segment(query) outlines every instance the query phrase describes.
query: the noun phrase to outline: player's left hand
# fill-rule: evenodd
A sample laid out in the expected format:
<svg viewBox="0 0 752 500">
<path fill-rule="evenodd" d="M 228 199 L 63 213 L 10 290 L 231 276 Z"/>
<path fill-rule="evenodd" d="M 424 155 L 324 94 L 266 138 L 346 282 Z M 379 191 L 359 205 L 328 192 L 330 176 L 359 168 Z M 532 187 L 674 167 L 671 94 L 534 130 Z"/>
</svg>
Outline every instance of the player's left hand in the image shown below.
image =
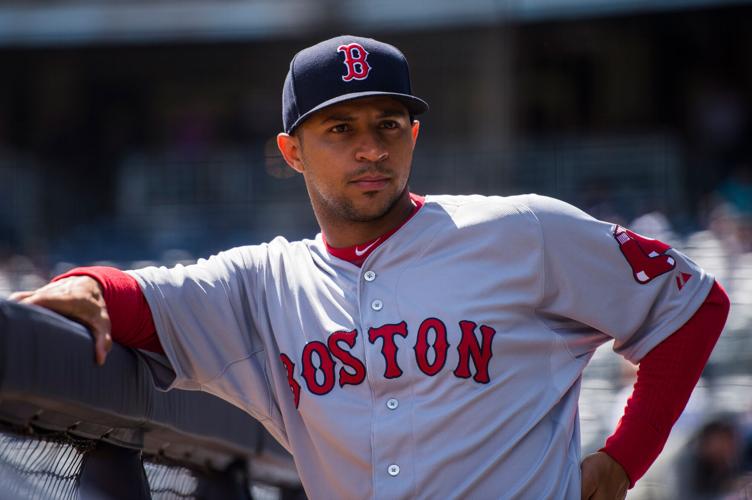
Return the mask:
<svg viewBox="0 0 752 500">
<path fill-rule="evenodd" d="M 630 482 L 626 473 L 619 463 L 603 452 L 597 452 L 587 456 L 581 463 L 581 500 L 623 500 L 626 496 Z"/>
</svg>

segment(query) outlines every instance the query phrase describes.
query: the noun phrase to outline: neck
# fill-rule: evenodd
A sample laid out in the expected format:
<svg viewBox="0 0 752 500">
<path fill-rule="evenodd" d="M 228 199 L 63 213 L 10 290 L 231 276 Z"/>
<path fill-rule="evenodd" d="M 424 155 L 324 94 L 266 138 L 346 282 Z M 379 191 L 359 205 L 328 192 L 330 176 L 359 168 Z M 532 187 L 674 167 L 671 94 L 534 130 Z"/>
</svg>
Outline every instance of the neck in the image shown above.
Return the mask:
<svg viewBox="0 0 752 500">
<path fill-rule="evenodd" d="M 382 216 L 377 219 L 363 222 L 353 221 L 334 220 L 322 216 L 316 211 L 317 219 L 328 244 L 333 247 L 347 247 L 370 242 L 382 235 L 401 225 L 413 212 L 415 206 L 410 197 L 410 192 L 406 189 L 395 204 Z"/>
</svg>

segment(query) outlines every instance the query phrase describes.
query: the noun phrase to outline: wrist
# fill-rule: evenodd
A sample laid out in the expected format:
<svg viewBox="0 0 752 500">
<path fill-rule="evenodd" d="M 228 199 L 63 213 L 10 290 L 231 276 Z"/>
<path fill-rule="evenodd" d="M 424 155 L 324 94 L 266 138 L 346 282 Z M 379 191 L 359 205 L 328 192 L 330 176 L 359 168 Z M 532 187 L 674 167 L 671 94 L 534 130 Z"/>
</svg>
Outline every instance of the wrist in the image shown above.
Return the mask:
<svg viewBox="0 0 752 500">
<path fill-rule="evenodd" d="M 92 298 L 96 298 L 106 304 L 106 298 L 108 290 L 106 281 L 102 279 L 98 272 L 99 268 L 93 267 L 79 267 L 57 276 L 50 281 L 57 282 L 70 279 L 72 283 L 78 284 L 90 293 Z"/>
<path fill-rule="evenodd" d="M 630 488 L 634 487 L 635 483 L 643 476 L 655 458 L 660 454 L 667 437 L 667 433 L 660 433 L 649 423 L 632 416 L 624 416 L 615 432 L 607 440 L 604 447 L 599 450 L 607 455 L 617 463 L 624 471 L 629 481 Z"/>
</svg>

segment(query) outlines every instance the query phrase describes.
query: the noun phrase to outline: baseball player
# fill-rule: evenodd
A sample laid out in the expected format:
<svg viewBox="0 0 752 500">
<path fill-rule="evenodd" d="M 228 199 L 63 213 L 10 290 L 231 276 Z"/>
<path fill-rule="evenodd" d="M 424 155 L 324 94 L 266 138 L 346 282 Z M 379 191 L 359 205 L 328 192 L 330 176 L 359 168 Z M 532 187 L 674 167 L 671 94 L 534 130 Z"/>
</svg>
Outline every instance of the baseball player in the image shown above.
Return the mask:
<svg viewBox="0 0 752 500">
<path fill-rule="evenodd" d="M 14 294 L 13 299 L 54 309 L 89 326 L 96 340 L 96 360 L 102 364 L 112 341 L 165 354 L 175 375 L 164 386 L 211 392 L 250 413 L 292 453 L 307 495 L 316 499 L 352 498 L 601 499 L 623 498 L 659 454 L 722 329 L 729 307 L 728 297 L 712 277 L 670 246 L 592 217 L 561 201 L 541 196 L 420 196 L 408 190 L 413 151 L 419 134 L 418 116 L 429 107 L 411 91 L 407 62 L 397 48 L 368 38 L 342 36 L 308 47 L 293 57 L 283 88 L 283 131 L 277 141 L 286 162 L 303 176 L 321 232 L 312 239 L 290 242 L 279 236 L 271 242 L 231 249 L 190 266 L 154 267 L 124 272 L 104 267 L 78 268 L 38 290 Z M 612 338 L 617 352 L 640 367 L 634 391 L 618 427 L 600 450 L 581 461 L 578 400 L 582 372 L 597 347 Z"/>
</svg>

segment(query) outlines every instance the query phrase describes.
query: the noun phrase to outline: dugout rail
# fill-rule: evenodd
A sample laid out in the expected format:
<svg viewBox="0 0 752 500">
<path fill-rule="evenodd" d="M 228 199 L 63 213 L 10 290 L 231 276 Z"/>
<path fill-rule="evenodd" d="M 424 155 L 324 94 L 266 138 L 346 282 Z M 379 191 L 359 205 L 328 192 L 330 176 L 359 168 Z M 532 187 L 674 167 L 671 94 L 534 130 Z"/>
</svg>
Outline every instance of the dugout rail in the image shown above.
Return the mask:
<svg viewBox="0 0 752 500">
<path fill-rule="evenodd" d="M 84 327 L 49 311 L 0 299 L 0 432 L 5 438 L 0 460 L 0 498 L 42 497 L 47 498 L 251 498 L 252 484 L 274 489 L 277 498 L 296 498 L 300 496 L 300 485 L 291 457 L 252 417 L 234 406 L 206 393 L 175 390 L 164 392 L 156 388 L 152 374 L 155 364 L 146 353 L 114 345 L 104 366 L 98 367 L 94 361 L 93 340 Z M 21 448 L 18 443 L 34 440 L 74 446 L 80 458 L 77 462 L 65 454 L 56 457 L 48 471 L 34 471 L 31 463 L 42 464 L 44 451 L 38 446 Z M 168 484 L 156 485 L 165 473 L 145 474 L 144 463 L 180 467 L 194 478 L 188 492 Z M 54 470 L 64 460 L 70 460 L 74 469 L 67 489 L 53 486 L 55 476 L 66 475 Z"/>
</svg>

